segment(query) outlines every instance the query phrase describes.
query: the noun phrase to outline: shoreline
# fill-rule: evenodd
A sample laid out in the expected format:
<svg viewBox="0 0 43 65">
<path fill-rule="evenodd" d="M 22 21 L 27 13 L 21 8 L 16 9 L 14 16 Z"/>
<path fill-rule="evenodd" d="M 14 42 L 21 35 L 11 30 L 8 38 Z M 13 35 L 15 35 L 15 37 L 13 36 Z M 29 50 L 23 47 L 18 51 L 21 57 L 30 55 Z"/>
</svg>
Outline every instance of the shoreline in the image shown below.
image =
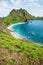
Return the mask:
<svg viewBox="0 0 43 65">
<path fill-rule="evenodd" d="M 16 30 L 13 31 L 12 28 L 12 26 L 20 24 L 23 24 L 24 22 L 20 23 L 16 23 L 11 25 L 9 25 L 7 29 L 9 29 L 12 36 L 16 38 L 17 39 L 23 40 L 29 42 L 33 44 L 35 44 L 39 46 L 43 47 L 43 45 L 40 43 L 41 44 L 37 43 L 36 43 L 27 39 L 26 40 L 26 36 L 25 38 L 21 35 L 16 32 Z"/>
<path fill-rule="evenodd" d="M 9 25 L 7 29 L 9 29 L 12 36 L 18 39 L 23 39 L 22 35 L 18 34 L 15 30 L 13 32 L 12 27 L 12 26 L 20 24 L 23 24 L 24 22 L 20 23 L 18 23 L 10 25 Z"/>
<path fill-rule="evenodd" d="M 20 24 L 23 24 L 24 22 L 20 23 L 18 23 L 12 24 L 8 26 L 8 29 L 11 29 L 12 26 Z"/>
</svg>

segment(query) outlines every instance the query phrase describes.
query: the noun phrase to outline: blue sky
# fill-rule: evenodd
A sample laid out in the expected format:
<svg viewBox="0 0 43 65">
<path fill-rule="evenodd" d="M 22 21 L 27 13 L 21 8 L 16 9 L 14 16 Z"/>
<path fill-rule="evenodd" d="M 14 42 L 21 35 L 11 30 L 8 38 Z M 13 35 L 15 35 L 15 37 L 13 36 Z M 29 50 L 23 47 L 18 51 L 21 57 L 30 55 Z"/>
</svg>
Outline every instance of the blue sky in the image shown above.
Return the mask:
<svg viewBox="0 0 43 65">
<path fill-rule="evenodd" d="M 29 13 L 35 16 L 43 16 L 43 0 L 0 0 L 0 17 L 4 17 L 7 16 L 12 9 L 17 9 L 22 8 L 26 9 Z"/>
</svg>

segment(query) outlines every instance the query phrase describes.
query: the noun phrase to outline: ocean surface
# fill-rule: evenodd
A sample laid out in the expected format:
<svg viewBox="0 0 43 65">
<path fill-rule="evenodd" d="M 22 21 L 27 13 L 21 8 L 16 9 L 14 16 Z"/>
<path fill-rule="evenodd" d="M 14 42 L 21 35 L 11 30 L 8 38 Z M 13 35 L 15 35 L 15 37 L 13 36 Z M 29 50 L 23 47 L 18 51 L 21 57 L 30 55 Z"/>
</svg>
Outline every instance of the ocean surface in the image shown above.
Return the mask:
<svg viewBox="0 0 43 65">
<path fill-rule="evenodd" d="M 21 24 L 13 25 L 12 28 L 14 30 L 19 34 L 22 35 L 25 40 L 36 43 L 36 44 L 40 44 L 43 45 L 43 20 L 30 20 L 29 23 L 25 23 L 25 22 Z"/>
</svg>

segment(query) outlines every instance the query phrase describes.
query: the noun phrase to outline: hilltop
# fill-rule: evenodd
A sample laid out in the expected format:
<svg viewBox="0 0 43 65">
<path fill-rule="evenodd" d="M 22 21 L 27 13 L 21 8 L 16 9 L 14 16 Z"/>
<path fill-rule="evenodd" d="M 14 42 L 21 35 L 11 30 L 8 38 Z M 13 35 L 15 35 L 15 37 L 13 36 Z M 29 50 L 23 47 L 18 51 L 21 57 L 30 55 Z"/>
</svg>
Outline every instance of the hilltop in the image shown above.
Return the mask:
<svg viewBox="0 0 43 65">
<path fill-rule="evenodd" d="M 3 18 L 0 18 L 0 19 L 4 21 L 5 25 L 7 25 L 20 22 L 24 22 L 25 18 L 27 18 L 29 20 L 43 20 L 43 17 L 37 17 L 33 16 L 29 13 L 27 13 L 29 12 L 24 9 L 20 8 L 21 9 L 13 9 L 9 14 L 9 15 Z M 25 12 L 25 17 L 24 15 Z"/>
<path fill-rule="evenodd" d="M 11 24 L 17 22 L 15 23 L 20 22 L 24 22 L 25 17 L 30 20 L 33 19 L 37 18 L 36 17 L 31 15 L 32 14 L 29 14 L 26 10 L 21 8 L 22 9 L 16 9 L 18 10 L 14 9 L 12 10 L 7 17 L 4 18 L 4 23 L 5 21 L 6 25 Z M 24 14 L 25 12 L 25 16 L 24 18 Z M 6 22 L 7 22 L 7 23 L 6 24 Z"/>
</svg>

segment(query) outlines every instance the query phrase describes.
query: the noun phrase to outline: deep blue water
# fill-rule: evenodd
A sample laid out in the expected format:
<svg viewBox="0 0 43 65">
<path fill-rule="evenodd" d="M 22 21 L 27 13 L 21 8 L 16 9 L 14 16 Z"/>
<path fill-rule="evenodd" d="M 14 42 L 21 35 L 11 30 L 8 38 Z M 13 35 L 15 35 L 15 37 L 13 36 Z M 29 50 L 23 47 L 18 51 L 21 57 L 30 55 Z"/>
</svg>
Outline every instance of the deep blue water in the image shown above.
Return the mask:
<svg viewBox="0 0 43 65">
<path fill-rule="evenodd" d="M 26 40 L 37 43 L 42 44 L 43 44 L 43 20 L 31 20 L 31 22 L 27 24 L 28 23 L 19 24 L 12 26 L 12 29 L 17 31 L 16 32 L 24 37 L 25 39 Z"/>
</svg>

